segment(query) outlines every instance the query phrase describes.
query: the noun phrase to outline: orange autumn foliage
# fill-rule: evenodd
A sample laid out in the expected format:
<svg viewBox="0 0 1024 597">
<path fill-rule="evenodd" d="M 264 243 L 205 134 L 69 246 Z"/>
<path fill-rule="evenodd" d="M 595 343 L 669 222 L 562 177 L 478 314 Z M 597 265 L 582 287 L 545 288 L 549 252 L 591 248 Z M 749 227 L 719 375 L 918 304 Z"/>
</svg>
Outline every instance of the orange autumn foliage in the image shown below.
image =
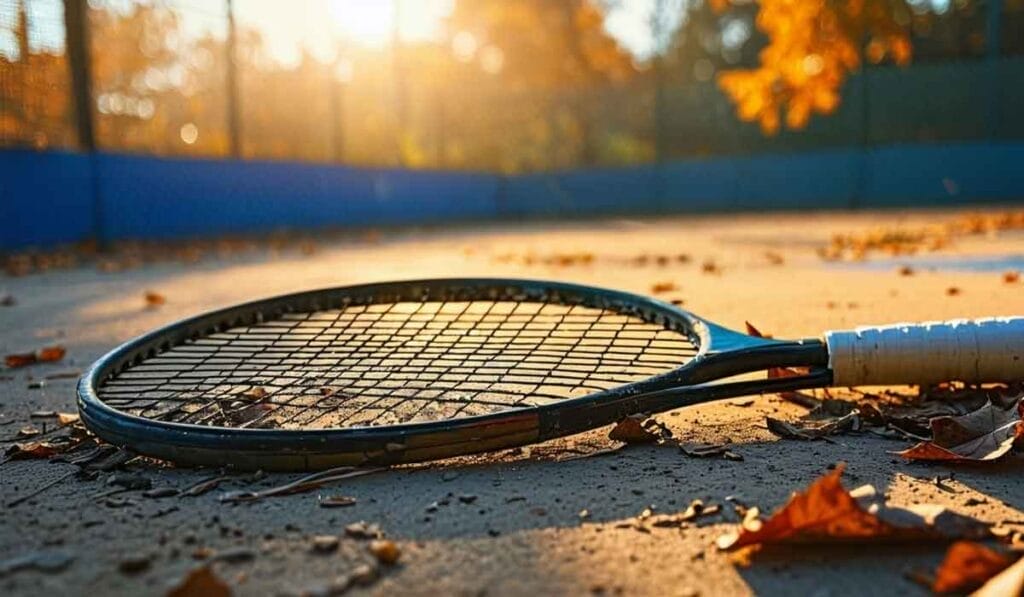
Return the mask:
<svg viewBox="0 0 1024 597">
<path fill-rule="evenodd" d="M 982 586 L 990 579 L 1001 572 L 1013 563 L 1013 559 L 1002 553 L 984 545 L 968 541 L 959 541 L 950 546 L 932 584 L 932 590 L 938 594 L 970 592 Z"/>
<path fill-rule="evenodd" d="M 742 120 L 759 123 L 764 134 L 776 134 L 784 121 L 791 130 L 805 127 L 813 113 L 830 114 L 839 106 L 841 88 L 849 74 L 862 66 L 862 53 L 874 64 L 888 58 L 900 65 L 907 64 L 912 56 L 908 33 L 897 21 L 896 14 L 906 6 L 893 0 L 759 0 L 760 6 L 755 25 L 769 37 L 769 44 L 760 52 L 758 68 L 729 70 L 719 75 L 718 84 L 736 105 L 737 113 Z M 720 11 L 727 7 L 731 0 L 714 0 L 711 6 Z"/>
</svg>

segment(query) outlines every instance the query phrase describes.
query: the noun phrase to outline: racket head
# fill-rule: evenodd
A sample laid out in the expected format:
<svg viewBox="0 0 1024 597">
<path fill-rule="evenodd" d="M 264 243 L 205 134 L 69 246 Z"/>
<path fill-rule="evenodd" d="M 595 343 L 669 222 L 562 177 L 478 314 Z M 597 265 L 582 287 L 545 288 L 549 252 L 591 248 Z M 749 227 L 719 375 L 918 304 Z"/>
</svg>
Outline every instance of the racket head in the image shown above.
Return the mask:
<svg viewBox="0 0 1024 597">
<path fill-rule="evenodd" d="M 639 396 L 697 380 L 701 362 L 723 362 L 711 357 L 785 344 L 729 331 L 669 304 L 638 295 L 574 284 L 513 279 L 445 279 L 392 282 L 308 291 L 246 303 L 179 321 L 127 342 L 98 360 L 79 381 L 78 402 L 84 424 L 101 438 L 146 455 L 189 465 L 228 465 L 245 469 L 307 470 L 346 465 L 407 463 L 519 446 L 609 424 L 628 414 L 645 410 Z"/>
</svg>

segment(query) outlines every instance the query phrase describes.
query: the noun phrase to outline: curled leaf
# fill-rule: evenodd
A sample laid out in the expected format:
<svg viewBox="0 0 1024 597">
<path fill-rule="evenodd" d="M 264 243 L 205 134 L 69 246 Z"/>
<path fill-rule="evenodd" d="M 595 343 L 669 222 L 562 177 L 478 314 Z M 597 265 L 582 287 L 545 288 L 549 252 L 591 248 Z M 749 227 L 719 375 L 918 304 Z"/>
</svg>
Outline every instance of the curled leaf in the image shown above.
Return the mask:
<svg viewBox="0 0 1024 597">
<path fill-rule="evenodd" d="M 649 419 L 646 414 L 636 414 L 628 416 L 617 423 L 609 433 L 609 438 L 615 441 L 620 441 L 628 444 L 647 443 L 655 442 L 664 437 L 670 436 L 670 432 L 653 419 Z"/>
<path fill-rule="evenodd" d="M 166 298 L 161 294 L 151 290 L 146 290 L 144 293 L 144 300 L 147 308 L 155 308 L 161 306 L 166 303 Z"/>
<path fill-rule="evenodd" d="M 167 597 L 229 597 L 231 593 L 230 587 L 222 580 L 207 566 L 201 566 L 191 571 L 185 579 L 167 593 Z"/>
<path fill-rule="evenodd" d="M 981 408 L 961 416 L 940 416 L 930 420 L 932 439 L 918 444 L 898 454 L 911 460 L 946 461 L 960 462 L 971 461 L 989 461 L 997 459 L 1008 453 L 1019 438 L 1024 437 L 1024 423 L 1022 419 L 1023 402 L 1018 396 L 1008 408 L 989 401 Z"/>
<path fill-rule="evenodd" d="M 9 354 L 5 356 L 5 363 L 8 368 L 17 368 L 29 366 L 41 362 L 55 362 L 61 360 L 65 356 L 66 352 L 65 348 L 58 345 L 45 347 L 35 352 Z"/>
<path fill-rule="evenodd" d="M 863 486 L 851 492 L 844 488 L 841 481 L 843 465 L 839 465 L 829 473 L 813 482 L 805 492 L 795 494 L 785 505 L 766 520 L 747 520 L 737 532 L 724 535 L 716 541 L 720 549 L 733 550 L 748 546 L 768 544 L 893 541 L 927 541 L 985 537 L 990 534 L 987 524 L 934 505 L 917 505 L 907 508 L 889 507 L 880 502 L 873 486 Z"/>
<path fill-rule="evenodd" d="M 982 586 L 987 581 L 1007 568 L 1013 563 L 1013 559 L 1005 554 L 978 543 L 966 541 L 959 541 L 951 545 L 937 571 L 931 587 L 935 593 L 967 593 Z"/>
<path fill-rule="evenodd" d="M 11 460 L 36 459 L 44 459 L 55 455 L 61 452 L 60 448 L 49 442 L 27 442 L 23 443 L 16 443 L 6 450 L 6 456 Z"/>
</svg>

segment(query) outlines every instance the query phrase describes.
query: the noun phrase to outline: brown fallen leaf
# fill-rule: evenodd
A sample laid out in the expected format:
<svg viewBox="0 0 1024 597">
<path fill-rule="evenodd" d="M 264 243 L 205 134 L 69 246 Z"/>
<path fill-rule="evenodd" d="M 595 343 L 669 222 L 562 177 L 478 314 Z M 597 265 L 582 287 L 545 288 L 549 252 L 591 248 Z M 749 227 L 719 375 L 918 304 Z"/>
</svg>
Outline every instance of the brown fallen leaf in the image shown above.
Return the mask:
<svg viewBox="0 0 1024 597">
<path fill-rule="evenodd" d="M 720 457 L 726 460 L 735 461 L 743 461 L 743 456 L 732 451 L 732 444 L 694 445 L 690 446 L 680 443 L 678 446 L 681 452 L 690 457 L 695 458 L 701 458 Z"/>
<path fill-rule="evenodd" d="M 6 450 L 5 454 L 9 460 L 40 459 L 48 458 L 61 452 L 60 448 L 50 442 L 27 442 L 23 443 L 16 443 Z"/>
<path fill-rule="evenodd" d="M 777 266 L 785 263 L 784 257 L 780 254 L 776 252 L 770 251 L 766 251 L 764 255 L 769 264 Z"/>
<path fill-rule="evenodd" d="M 248 400 L 257 401 L 265 399 L 267 397 L 268 393 L 265 388 L 259 386 L 255 386 L 250 389 L 240 394 L 239 397 L 244 398 Z"/>
<path fill-rule="evenodd" d="M 985 583 L 984 585 L 972 594 L 972 597 L 995 597 L 1018 596 L 1024 593 L 1024 558 L 1022 558 Z"/>
<path fill-rule="evenodd" d="M 739 530 L 719 537 L 717 544 L 721 550 L 734 550 L 748 546 L 769 544 L 903 541 L 918 540 L 925 541 L 984 538 L 990 535 L 988 524 L 935 505 L 916 505 L 906 508 L 889 507 L 882 503 L 872 486 L 866 485 L 849 492 L 842 486 L 841 477 L 845 465 L 839 464 L 834 470 L 814 481 L 806 491 L 795 493 L 786 504 L 766 520 L 754 519 L 745 522 Z"/>
<path fill-rule="evenodd" d="M 960 294 L 961 294 L 961 289 L 958 287 L 952 286 L 954 287 L 948 287 L 945 292 L 947 296 L 956 296 Z"/>
<path fill-rule="evenodd" d="M 160 293 L 150 290 L 145 290 L 143 297 L 147 308 L 155 308 L 164 305 L 166 302 L 166 298 Z"/>
<path fill-rule="evenodd" d="M 907 265 L 903 265 L 898 268 L 898 274 L 901 276 L 912 276 L 915 272 L 913 268 Z"/>
<path fill-rule="evenodd" d="M 765 338 L 772 338 L 772 336 L 763 334 L 760 330 L 748 321 L 744 322 L 747 334 L 754 337 Z"/>
<path fill-rule="evenodd" d="M 648 418 L 646 414 L 636 414 L 628 416 L 617 423 L 609 433 L 609 439 L 630 444 L 651 443 L 663 438 L 668 430 L 652 419 Z"/>
<path fill-rule="evenodd" d="M 230 587 L 222 580 L 207 566 L 201 566 L 191 571 L 183 581 L 166 593 L 167 597 L 228 597 L 232 594 Z"/>
<path fill-rule="evenodd" d="M 1013 563 L 1014 559 L 999 551 L 978 543 L 967 541 L 958 541 L 951 545 L 937 571 L 930 588 L 936 593 L 967 593 L 984 585 L 987 581 L 1007 568 Z"/>
<path fill-rule="evenodd" d="M 357 503 L 357 499 L 351 496 L 337 495 L 332 496 L 321 496 L 319 499 L 319 505 L 325 508 L 346 507 L 354 505 Z"/>
<path fill-rule="evenodd" d="M 677 291 L 679 288 L 674 282 L 668 281 L 654 283 L 651 287 L 651 293 L 656 294 L 660 294 Z"/>
<path fill-rule="evenodd" d="M 910 460 L 947 461 L 959 462 L 972 461 L 989 461 L 997 459 L 1008 453 L 1019 438 L 1024 437 L 1024 423 L 1022 419 L 1024 402 L 1018 396 L 1010 406 L 1003 407 L 990 401 L 979 409 L 961 416 L 943 416 L 932 418 L 930 422 L 932 439 L 897 453 Z"/>
<path fill-rule="evenodd" d="M 824 439 L 828 436 L 837 434 L 847 431 L 856 431 L 860 429 L 861 424 L 857 410 L 842 416 L 823 421 L 805 421 L 798 424 L 784 421 L 770 417 L 765 417 L 768 430 L 774 434 L 785 439 L 808 440 Z"/>
<path fill-rule="evenodd" d="M 58 421 L 59 425 L 63 426 L 72 424 L 77 423 L 80 419 L 80 415 L 76 413 L 57 412 L 56 414 Z"/>
<path fill-rule="evenodd" d="M 28 366 L 34 364 L 38 361 L 36 353 L 32 352 L 33 353 L 23 353 L 9 354 L 5 356 L 5 365 L 9 368 L 18 368 Z"/>
<path fill-rule="evenodd" d="M 1020 272 L 1016 271 L 1008 271 L 1003 274 L 1002 278 L 1004 283 L 1010 284 L 1017 283 L 1020 279 Z"/>
<path fill-rule="evenodd" d="M 45 347 L 38 351 L 37 356 L 39 362 L 57 362 L 64 358 L 66 351 L 64 347 L 57 345 Z"/>
<path fill-rule="evenodd" d="M 387 565 L 393 565 L 398 561 L 401 555 L 401 550 L 393 541 L 385 539 L 378 539 L 370 542 L 368 549 L 377 559 L 380 562 Z"/>
<path fill-rule="evenodd" d="M 65 348 L 58 345 L 46 347 L 34 352 L 9 354 L 5 356 L 5 363 L 8 368 L 18 368 L 27 366 L 42 362 L 55 362 L 61 360 L 65 356 L 66 352 Z"/>
</svg>

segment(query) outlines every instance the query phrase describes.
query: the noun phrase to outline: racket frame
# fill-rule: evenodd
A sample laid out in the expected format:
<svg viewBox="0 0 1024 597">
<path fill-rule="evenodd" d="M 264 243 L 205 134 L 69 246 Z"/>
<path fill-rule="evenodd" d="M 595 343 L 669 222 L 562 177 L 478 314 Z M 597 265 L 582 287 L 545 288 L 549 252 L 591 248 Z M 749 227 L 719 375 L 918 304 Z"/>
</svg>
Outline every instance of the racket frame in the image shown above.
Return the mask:
<svg viewBox="0 0 1024 597">
<path fill-rule="evenodd" d="M 229 465 L 241 469 L 310 470 L 346 465 L 374 465 L 419 462 L 531 444 L 600 427 L 637 413 L 654 413 L 735 396 L 829 386 L 832 380 L 825 343 L 816 339 L 789 341 L 754 337 L 725 328 L 662 301 L 630 293 L 567 283 L 522 279 L 454 278 L 377 283 L 301 292 L 241 304 L 180 320 L 128 341 L 107 353 L 88 369 L 78 383 L 78 406 L 86 427 L 105 440 L 149 456 L 189 465 Z M 350 299 L 368 296 L 372 302 L 430 300 L 460 301 L 460 288 L 466 293 L 462 300 L 509 300 L 558 297 L 597 297 L 611 306 L 628 307 L 623 313 L 642 311 L 647 319 L 687 334 L 697 347 L 697 355 L 677 369 L 641 381 L 546 405 L 429 422 L 309 430 L 229 428 L 150 419 L 124 412 L 104 403 L 95 391 L 109 377 L 184 342 L 234 327 L 272 320 L 291 312 L 310 312 L 361 304 Z M 722 381 L 732 377 L 775 367 L 808 367 L 808 374 L 770 379 Z M 592 306 L 580 299 L 560 303 Z"/>
</svg>

